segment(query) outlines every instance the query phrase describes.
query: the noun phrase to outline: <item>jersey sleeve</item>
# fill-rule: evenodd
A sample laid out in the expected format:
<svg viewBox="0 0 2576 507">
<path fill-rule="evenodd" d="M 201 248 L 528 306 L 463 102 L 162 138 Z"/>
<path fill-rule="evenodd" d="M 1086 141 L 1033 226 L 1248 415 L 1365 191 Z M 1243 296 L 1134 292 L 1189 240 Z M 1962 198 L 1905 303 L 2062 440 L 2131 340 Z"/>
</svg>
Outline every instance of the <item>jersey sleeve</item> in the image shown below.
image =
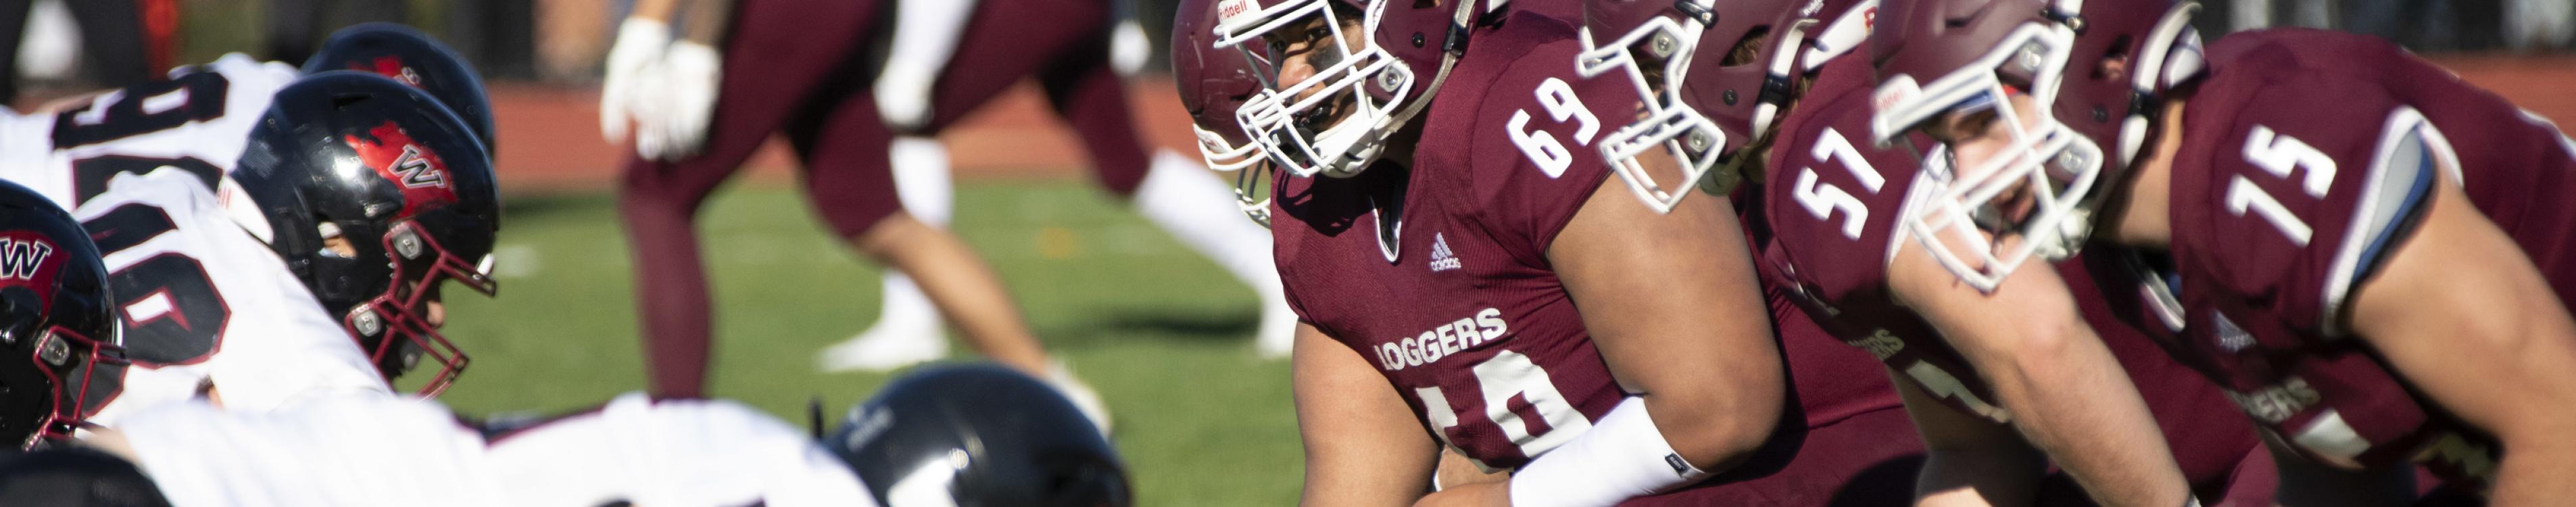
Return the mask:
<svg viewBox="0 0 2576 507">
<path fill-rule="evenodd" d="M 1472 99 L 1434 119 L 1425 141 L 1467 147 L 1457 161 L 1429 168 L 1472 212 L 1472 221 L 1483 227 L 1521 262 L 1542 266 L 1549 245 L 1612 172 L 1595 144 L 1635 113 L 1635 92 L 1615 75 L 1583 80 L 1574 72 L 1575 44 L 1570 38 L 1534 43 L 1523 49 L 1518 38 L 1502 38 L 1499 47 L 1477 47 L 1448 86 L 1473 87 Z M 1512 22 L 1563 24 L 1525 14 Z M 1501 32 L 1523 37 L 1548 30 L 1531 29 Z"/>
<path fill-rule="evenodd" d="M 2443 137 L 2420 113 L 2375 86 L 2346 80 L 2294 78 L 2256 90 L 2233 117 L 2187 119 L 2187 128 L 2216 133 L 2215 144 L 2178 161 L 2174 174 L 2176 255 L 2231 293 L 2266 304 L 2297 330 L 2340 336 L 2350 294 L 2374 275 L 2392 252 L 2408 239 L 2440 181 L 2443 163 L 2456 169 L 2458 160 Z"/>
</svg>

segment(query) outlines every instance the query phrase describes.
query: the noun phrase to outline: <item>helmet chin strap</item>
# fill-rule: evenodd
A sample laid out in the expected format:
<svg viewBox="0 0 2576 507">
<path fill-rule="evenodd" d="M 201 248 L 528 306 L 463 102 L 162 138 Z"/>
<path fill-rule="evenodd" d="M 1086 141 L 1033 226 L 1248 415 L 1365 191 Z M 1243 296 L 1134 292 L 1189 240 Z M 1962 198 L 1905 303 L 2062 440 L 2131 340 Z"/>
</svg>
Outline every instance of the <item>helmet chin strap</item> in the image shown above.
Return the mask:
<svg viewBox="0 0 2576 507">
<path fill-rule="evenodd" d="M 2119 162 L 2124 165 L 2134 163 L 2152 136 L 2156 117 L 2160 115 L 2166 92 L 2181 83 L 2199 76 L 2205 65 L 2199 46 L 2200 41 L 2195 32 L 2191 32 L 2190 21 L 2199 6 L 2192 2 L 2181 2 L 2166 13 L 2141 44 L 2140 58 L 2133 62 L 2131 110 L 2123 121 L 2119 150 Z"/>
<path fill-rule="evenodd" d="M 1454 10 L 1448 42 L 1444 43 L 1442 60 L 1424 94 L 1393 113 L 1377 120 L 1377 124 L 1369 126 L 1370 135 L 1356 142 L 1347 153 L 1352 153 L 1329 165 L 1348 166 L 1343 169 L 1326 168 L 1324 174 L 1345 177 L 1359 174 L 1371 163 L 1384 153 L 1386 138 L 1409 122 L 1430 104 L 1465 50 L 1470 24 L 1479 12 L 1475 7 L 1481 0 L 1459 0 Z M 1509 0 L 1491 0 L 1485 12 L 1500 11 Z"/>
</svg>

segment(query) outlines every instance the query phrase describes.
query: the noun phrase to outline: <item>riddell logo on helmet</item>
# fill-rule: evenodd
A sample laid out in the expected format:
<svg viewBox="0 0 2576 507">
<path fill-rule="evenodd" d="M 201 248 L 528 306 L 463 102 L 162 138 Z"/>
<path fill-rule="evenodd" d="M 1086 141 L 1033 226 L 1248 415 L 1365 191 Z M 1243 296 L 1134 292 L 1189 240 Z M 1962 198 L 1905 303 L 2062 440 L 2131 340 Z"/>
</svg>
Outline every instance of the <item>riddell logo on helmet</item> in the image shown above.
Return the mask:
<svg viewBox="0 0 2576 507">
<path fill-rule="evenodd" d="M 1255 10 L 1252 0 L 1226 0 L 1219 3 L 1217 7 L 1218 19 L 1220 24 L 1229 25 L 1233 24 L 1230 20 Z"/>
<path fill-rule="evenodd" d="M 414 87 L 421 87 L 421 77 L 415 70 L 404 64 L 400 58 L 395 56 L 383 56 L 377 58 L 372 62 L 373 68 L 351 65 L 351 69 L 369 71 L 387 77 L 392 78 Z"/>
<path fill-rule="evenodd" d="M 1900 75 L 1890 78 L 1873 93 L 1872 105 L 1878 110 L 1883 111 L 1891 109 L 1897 104 L 1914 100 L 1922 95 L 1922 91 L 1911 76 Z"/>
</svg>

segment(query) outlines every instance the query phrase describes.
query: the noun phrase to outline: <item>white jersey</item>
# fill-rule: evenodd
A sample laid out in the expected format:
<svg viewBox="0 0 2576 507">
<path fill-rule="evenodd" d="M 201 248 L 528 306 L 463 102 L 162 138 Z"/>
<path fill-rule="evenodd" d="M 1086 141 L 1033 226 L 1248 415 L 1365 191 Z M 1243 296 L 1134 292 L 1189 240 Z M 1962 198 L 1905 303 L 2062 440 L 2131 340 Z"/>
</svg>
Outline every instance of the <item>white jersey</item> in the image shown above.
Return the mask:
<svg viewBox="0 0 2576 507">
<path fill-rule="evenodd" d="M 176 507 L 433 506 L 509 506 L 490 482 L 481 461 L 484 448 L 479 433 L 459 423 L 444 407 L 429 401 L 397 396 L 349 396 L 316 400 L 280 410 L 254 414 L 216 408 L 204 403 L 165 404 L 144 410 L 114 427 L 125 436 L 138 466 Z"/>
<path fill-rule="evenodd" d="M 492 438 L 486 460 L 503 491 L 517 505 L 533 507 L 588 507 L 623 501 L 638 506 L 668 507 L 807 506 L 867 506 L 875 503 L 862 481 L 841 461 L 804 432 L 769 415 L 734 402 L 707 400 L 653 400 L 639 392 L 621 396 L 596 410 L 557 419 Z"/>
<path fill-rule="evenodd" d="M 235 166 L 247 143 L 247 136 L 271 103 L 274 92 L 300 77 L 296 68 L 277 62 L 261 62 L 235 52 L 210 63 L 173 69 L 168 78 L 109 91 L 55 112 L 0 117 L 0 178 L 29 187 L 69 210 L 105 191 L 107 182 L 118 174 L 148 172 L 165 166 L 178 168 L 197 176 L 208 189 Z"/>
<path fill-rule="evenodd" d="M 110 181 L 109 188 L 73 212 L 98 243 L 124 321 L 122 343 L 134 365 L 126 369 L 123 388 L 92 421 L 112 426 L 122 414 L 153 404 L 195 397 L 201 384 L 213 383 L 227 408 L 264 411 L 308 396 L 353 391 L 385 394 L 390 388 L 337 318 L 332 318 L 278 256 L 222 211 L 213 192 L 185 171 L 166 168 L 148 173 L 119 175 Z"/>
<path fill-rule="evenodd" d="M 197 402 L 152 408 L 117 426 L 133 449 L 137 463 L 179 507 L 480 505 L 536 507 L 593 507 L 619 501 L 650 507 L 874 506 L 861 480 L 812 439 L 779 420 L 736 403 L 717 401 L 655 401 L 631 393 L 592 411 L 561 418 L 487 440 L 434 402 L 392 395 L 325 398 L 262 414 L 221 411 Z"/>
</svg>

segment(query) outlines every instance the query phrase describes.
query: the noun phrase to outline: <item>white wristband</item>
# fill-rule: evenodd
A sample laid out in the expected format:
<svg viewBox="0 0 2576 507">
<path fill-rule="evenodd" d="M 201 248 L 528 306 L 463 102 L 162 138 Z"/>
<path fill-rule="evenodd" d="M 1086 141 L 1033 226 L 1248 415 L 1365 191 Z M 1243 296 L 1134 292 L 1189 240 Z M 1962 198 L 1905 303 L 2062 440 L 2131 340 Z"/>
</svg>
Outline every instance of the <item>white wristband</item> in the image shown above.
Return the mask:
<svg viewBox="0 0 2576 507">
<path fill-rule="evenodd" d="M 1511 504 L 1520 507 L 1566 506 L 1609 506 L 1631 498 L 1647 495 L 1668 487 L 1694 482 L 1706 475 L 1672 449 L 1648 413 L 1642 397 L 1628 397 L 1576 438 L 1536 458 L 1516 471 L 1510 479 L 1509 490 Z"/>
</svg>

